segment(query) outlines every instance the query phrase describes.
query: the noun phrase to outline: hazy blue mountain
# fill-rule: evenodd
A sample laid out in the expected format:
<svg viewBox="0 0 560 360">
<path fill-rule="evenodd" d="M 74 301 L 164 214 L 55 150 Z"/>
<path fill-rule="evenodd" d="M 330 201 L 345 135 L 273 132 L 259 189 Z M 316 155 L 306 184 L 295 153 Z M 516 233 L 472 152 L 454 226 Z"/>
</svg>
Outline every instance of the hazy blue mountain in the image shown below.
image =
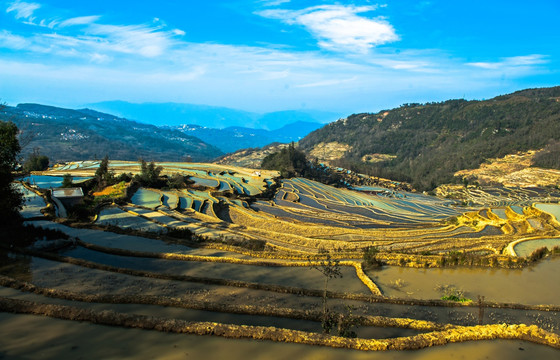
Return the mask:
<svg viewBox="0 0 560 360">
<path fill-rule="evenodd" d="M 87 107 L 108 113 L 115 114 L 121 117 L 159 126 L 174 126 L 189 124 L 218 129 L 222 129 L 233 126 L 249 128 L 274 130 L 295 122 L 313 122 L 323 124 L 337 120 L 342 114 L 310 110 L 303 110 L 281 111 L 262 114 L 255 113 L 223 107 L 176 103 L 142 103 L 138 104 L 121 101 L 106 101 L 87 105 Z"/>
<path fill-rule="evenodd" d="M 53 161 L 81 160 L 99 158 L 107 154 L 111 159 L 130 160 L 137 160 L 141 157 L 147 160 L 172 161 L 178 161 L 188 159 L 195 161 L 206 161 L 222 155 L 222 151 L 215 147 L 206 143 L 199 139 L 176 130 L 159 128 L 155 126 L 131 121 L 112 115 L 88 109 L 74 110 L 36 104 L 20 104 L 15 107 L 6 107 L 0 111 L 0 120 L 15 122 L 18 127 L 24 131 L 24 136 L 33 134 L 31 142 L 24 147 L 21 155 L 25 156 L 35 148 L 39 147 L 41 153 L 48 156 Z"/>
<path fill-rule="evenodd" d="M 266 113 L 259 118 L 259 122 L 262 126 L 260 127 L 271 130 L 279 130 L 283 127 L 296 123 L 318 123 L 323 124 L 335 121 L 343 116 L 342 114 L 313 110 L 289 110 L 287 111 L 281 111 Z"/>
<path fill-rule="evenodd" d="M 233 126 L 222 129 L 209 128 L 191 124 L 172 127 L 163 127 L 179 130 L 189 135 L 197 137 L 207 143 L 217 147 L 224 152 L 228 153 L 236 151 L 240 149 L 261 147 L 275 142 L 286 143 L 299 140 L 311 132 L 321 127 L 322 124 L 315 122 L 299 122 L 289 124 L 279 129 L 274 130 L 254 129 L 237 126 Z"/>
</svg>

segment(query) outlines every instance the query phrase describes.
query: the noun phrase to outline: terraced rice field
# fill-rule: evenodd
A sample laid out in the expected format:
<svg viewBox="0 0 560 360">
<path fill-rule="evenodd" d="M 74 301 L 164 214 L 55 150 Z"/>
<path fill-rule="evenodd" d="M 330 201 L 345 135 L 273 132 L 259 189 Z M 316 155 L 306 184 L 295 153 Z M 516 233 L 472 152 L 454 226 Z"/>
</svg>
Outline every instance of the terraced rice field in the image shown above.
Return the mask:
<svg viewBox="0 0 560 360">
<path fill-rule="evenodd" d="M 405 349 L 427 333 L 434 338 L 457 342 L 459 332 L 466 339 L 506 338 L 502 323 L 535 325 L 550 342 L 560 339 L 559 293 L 537 279 L 554 277 L 560 263 L 556 258 L 526 269 L 497 269 L 436 268 L 438 259 L 447 254 L 489 254 L 498 259 L 510 243 L 528 238 L 537 240 L 559 237 L 560 227 L 549 205 L 491 205 L 481 208 L 456 206 L 452 201 L 415 193 L 400 193 L 370 188 L 355 190 L 336 188 L 303 178 L 283 179 L 272 196 L 260 196 L 275 184 L 275 172 L 262 172 L 260 176 L 253 170 L 207 164 L 163 163 L 165 173 L 191 175 L 195 186 L 182 190 L 138 189 L 127 204 L 105 206 L 88 228 L 72 227 L 49 221 L 32 221 L 35 225 L 59 230 L 74 238 L 72 246 L 49 252 L 1 250 L 0 255 L 0 301 L 27 301 L 61 307 L 60 314 L 73 314 L 85 309 L 101 319 L 101 312 L 108 309 L 118 312 L 120 317 L 156 316 L 162 318 L 152 328 L 166 328 L 173 333 L 172 323 L 192 330 L 192 321 L 215 334 L 241 334 L 245 337 L 279 341 L 308 343 L 322 332 L 321 317 L 325 284 L 328 308 L 347 317 L 362 316 L 353 328 L 361 341 L 373 339 Z M 443 295 L 437 285 L 458 287 L 475 302 L 451 303 L 438 300 Z M 387 264 L 377 269 L 363 269 L 362 249 L 374 245 Z M 95 172 L 97 162 L 78 162 L 59 167 L 53 173 L 78 173 L 86 176 Z M 338 260 L 342 276 L 327 281 L 319 270 L 325 266 L 325 250 Z M 37 219 L 42 202 L 30 191 L 25 194 L 30 200 L 22 211 L 25 217 Z M 167 236 L 171 229 L 187 229 L 210 241 L 189 241 Z M 356 344 L 327 335 L 319 344 L 357 349 Z M 117 172 L 138 172 L 138 163 L 112 162 L 111 169 Z M 363 353 L 356 350 L 332 350 L 342 358 L 362 358 Z M 508 352 L 508 342 L 482 343 L 472 350 L 492 344 L 499 351 Z M 476 302 L 477 295 L 486 296 L 485 312 L 481 318 Z M 238 245 L 264 241 L 264 249 L 253 251 Z M 319 347 L 309 347 L 303 352 L 311 357 L 325 355 Z M 282 351 L 300 346 L 296 344 L 268 344 Z M 4 320 L 15 323 L 27 315 L 19 315 L 15 318 L 0 313 Z M 282 340 L 259 326 L 275 326 Z M 231 339 L 228 346 L 238 347 L 249 342 Z M 388 353 L 391 357 L 408 358 L 410 353 Z M 121 337 L 133 330 L 119 326 Z M 44 328 L 55 326 L 57 320 L 49 319 Z M 298 331 L 302 334 L 297 341 L 290 337 Z M 532 349 L 530 343 L 522 342 L 520 346 Z M 203 336 L 201 343 L 215 343 Z M 487 331 L 495 337 L 479 337 Z M 538 350 L 547 356 L 548 346 Z M 474 327 L 480 321 L 488 327 Z M 396 266 L 400 260 L 409 267 Z M 181 334 L 185 340 L 194 335 Z"/>
<path fill-rule="evenodd" d="M 489 188 L 480 192 L 480 198 L 486 196 L 490 206 L 486 208 L 459 207 L 452 201 L 416 193 L 397 192 L 381 188 L 361 187 L 362 191 L 331 187 L 305 178 L 283 179 L 273 198 L 252 199 L 274 184 L 274 172 L 263 172 L 259 175 L 253 170 L 209 164 L 161 163 L 166 174 L 180 173 L 194 180 L 193 188 L 176 191 L 164 191 L 153 189 L 139 189 L 132 197 L 125 214 L 103 211 L 98 220 L 99 224 L 115 224 L 122 223 L 123 227 L 141 229 L 149 228 L 164 233 L 168 227 L 183 226 L 210 237 L 233 237 L 239 239 L 262 239 L 272 247 L 297 254 L 315 253 L 320 249 L 352 252 L 368 246 L 374 246 L 383 251 L 395 251 L 411 253 L 446 253 L 451 251 L 482 252 L 499 254 L 505 251 L 507 245 L 529 234 L 533 237 L 550 237 L 559 234 L 560 224 L 543 214 L 554 213 L 553 205 L 532 206 L 524 200 L 515 202 L 495 200 L 502 197 L 507 188 Z M 50 173 L 95 171 L 95 161 L 68 164 Z M 137 162 L 110 162 L 111 169 L 117 173 L 140 171 Z M 512 190 L 518 200 L 541 194 L 538 189 L 520 190 Z M 135 213 L 142 217 L 138 222 L 132 221 Z M 163 218 L 157 214 L 162 212 L 172 217 Z M 146 213 L 141 210 L 147 208 L 156 211 Z"/>
</svg>

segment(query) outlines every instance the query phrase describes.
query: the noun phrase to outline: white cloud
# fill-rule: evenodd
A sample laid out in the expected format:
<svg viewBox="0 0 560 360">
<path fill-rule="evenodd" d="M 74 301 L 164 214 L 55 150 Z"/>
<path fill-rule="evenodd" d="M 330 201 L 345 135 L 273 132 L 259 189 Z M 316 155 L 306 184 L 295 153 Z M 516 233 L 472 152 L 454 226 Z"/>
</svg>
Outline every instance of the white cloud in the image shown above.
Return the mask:
<svg viewBox="0 0 560 360">
<path fill-rule="evenodd" d="M 349 51 L 359 53 L 365 53 L 370 49 L 376 46 L 400 40 L 392 25 L 382 18 L 368 18 L 357 14 L 374 11 L 377 7 L 371 6 L 337 5 L 323 5 L 311 7 L 301 10 L 288 10 L 274 9 L 261 11 L 256 14 L 267 18 L 278 19 L 290 25 L 300 25 L 306 28 L 312 35 L 318 39 L 318 45 L 323 48 L 336 51 Z"/>
<path fill-rule="evenodd" d="M 497 62 L 479 62 L 467 63 L 467 65 L 483 69 L 492 70 L 512 70 L 516 68 L 520 68 L 531 67 L 535 65 L 541 65 L 549 62 L 546 56 L 538 54 L 532 54 L 532 55 L 503 58 Z"/>
<path fill-rule="evenodd" d="M 94 62 L 107 62 L 114 58 L 114 53 L 137 55 L 148 58 L 159 57 L 175 45 L 175 38 L 186 35 L 184 31 L 179 29 L 167 30 L 165 23 L 157 19 L 158 24 L 118 25 L 100 23 L 101 16 L 95 15 L 74 17 L 65 19 L 45 19 L 35 22 L 34 11 L 40 8 L 41 4 L 16 1 L 7 8 L 6 13 L 14 12 L 17 19 L 24 18 L 24 23 L 39 26 L 47 31 L 37 32 L 25 38 L 3 32 L 0 41 L 0 46 L 21 49 L 24 41 L 28 51 L 54 54 L 66 57 L 77 57 L 87 59 Z"/>
<path fill-rule="evenodd" d="M 277 6 L 282 4 L 291 2 L 291 0 L 260 0 L 259 2 L 263 4 L 265 6 Z"/>
<path fill-rule="evenodd" d="M 163 31 L 158 27 L 151 27 L 143 25 L 117 25 L 91 24 L 86 31 L 87 33 L 96 36 L 95 40 L 100 42 L 99 48 L 118 52 L 141 55 L 145 57 L 155 57 L 161 55 L 173 46 L 174 42 L 173 38 L 174 32 Z"/>
<path fill-rule="evenodd" d="M 355 81 L 359 78 L 356 76 L 353 77 L 348 79 L 339 79 L 325 80 L 312 83 L 309 83 L 296 85 L 293 87 L 299 88 L 303 88 L 322 87 L 338 85 L 345 83 L 350 83 Z"/>
<path fill-rule="evenodd" d="M 0 44 L 4 47 L 22 49 L 33 52 L 55 54 L 67 57 L 77 57 L 108 60 L 113 58 L 112 54 L 117 53 L 150 58 L 160 56 L 174 47 L 176 42 L 175 37 L 184 35 L 184 32 L 177 29 L 170 31 L 165 30 L 160 27 L 152 27 L 145 25 L 111 25 L 94 23 L 98 16 L 71 18 L 58 23 L 41 22 L 37 25 L 47 28 L 51 28 L 56 31 L 38 32 L 28 37 L 17 36 L 6 31 L 0 32 Z M 70 26 L 74 28 L 71 33 L 64 30 Z"/>
<path fill-rule="evenodd" d="M 8 31 L 2 30 L 0 33 L 0 47 L 12 49 L 16 50 L 23 49 L 29 44 L 27 40 L 23 37 L 15 35 Z"/>
<path fill-rule="evenodd" d="M 90 57 L 90 61 L 94 63 L 106 63 L 110 61 L 112 59 L 108 55 L 96 53 L 93 53 Z"/>
<path fill-rule="evenodd" d="M 58 27 L 63 27 L 81 25 L 85 25 L 94 23 L 101 18 L 99 17 L 101 16 L 83 16 L 81 17 L 76 17 L 68 19 L 63 21 L 58 24 Z"/>
<path fill-rule="evenodd" d="M 34 11 L 40 8 L 42 5 L 35 3 L 30 3 L 19 1 L 15 1 L 10 4 L 6 11 L 7 13 L 14 12 L 17 20 L 21 18 L 26 19 L 30 19 L 32 16 Z"/>
</svg>

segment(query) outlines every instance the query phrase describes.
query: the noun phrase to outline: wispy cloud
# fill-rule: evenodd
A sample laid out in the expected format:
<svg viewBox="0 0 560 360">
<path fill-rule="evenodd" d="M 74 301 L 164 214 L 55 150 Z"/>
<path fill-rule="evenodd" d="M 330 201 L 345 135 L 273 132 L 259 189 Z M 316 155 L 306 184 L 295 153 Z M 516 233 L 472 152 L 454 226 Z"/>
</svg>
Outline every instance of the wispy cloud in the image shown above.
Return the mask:
<svg viewBox="0 0 560 360">
<path fill-rule="evenodd" d="M 300 88 L 324 87 L 339 85 L 345 83 L 350 83 L 355 81 L 359 78 L 356 76 L 353 77 L 348 79 L 337 79 L 318 81 L 319 82 L 309 83 L 296 85 L 293 87 Z"/>
<path fill-rule="evenodd" d="M 94 41 L 101 45 L 88 44 L 98 48 L 98 50 L 106 50 L 132 54 L 138 54 L 147 57 L 155 57 L 160 55 L 173 46 L 175 31 L 165 31 L 158 27 L 151 27 L 143 25 L 130 25 L 126 26 L 120 25 L 92 24 L 87 28 L 87 33 L 91 34 L 95 36 Z"/>
<path fill-rule="evenodd" d="M 376 46 L 399 40 L 399 37 L 391 24 L 382 18 L 367 18 L 358 14 L 374 11 L 378 7 L 372 6 L 337 5 L 322 5 L 299 10 L 270 9 L 261 11 L 256 14 L 267 18 L 278 19 L 287 24 L 304 26 L 318 41 L 318 45 L 325 49 L 337 51 L 349 51 L 359 53 L 364 53 Z"/>
<path fill-rule="evenodd" d="M 35 10 L 39 9 L 42 5 L 35 3 L 31 3 L 20 1 L 13 1 L 5 12 L 9 13 L 14 12 L 16 19 L 31 19 L 33 14 Z"/>
<path fill-rule="evenodd" d="M 3 32 L 0 38 L 0 45 L 6 48 L 23 49 L 22 43 L 26 45 L 28 51 L 54 54 L 66 57 L 77 57 L 86 58 L 96 62 L 106 62 L 111 60 L 114 53 L 128 54 L 151 58 L 160 56 L 174 46 L 175 38 L 184 36 L 185 32 L 179 29 L 168 30 L 163 23 L 153 24 L 122 25 L 106 24 L 101 22 L 101 16 L 95 15 L 74 17 L 66 19 L 52 19 L 45 18 L 35 22 L 36 17 L 32 14 L 42 6 L 36 3 L 14 2 L 7 9 L 7 13 L 14 12 L 16 19 L 24 19 L 26 23 L 46 29 L 41 32 L 36 32 L 26 38 Z"/>
<path fill-rule="evenodd" d="M 30 44 L 24 37 L 12 34 L 12 33 L 6 30 L 2 30 L 0 33 L 0 48 L 6 48 L 18 50 L 23 49 Z"/>
<path fill-rule="evenodd" d="M 532 55 L 503 58 L 499 61 L 495 62 L 477 62 L 467 63 L 467 65 L 483 69 L 494 70 L 508 70 L 531 67 L 548 63 L 549 61 L 545 55 L 536 54 L 532 54 Z"/>
<path fill-rule="evenodd" d="M 265 6 L 277 6 L 285 3 L 289 3 L 292 1 L 290 0 L 258 0 L 258 2 Z"/>
<path fill-rule="evenodd" d="M 63 21 L 58 24 L 58 27 L 62 28 L 63 27 L 81 25 L 86 25 L 94 23 L 100 19 L 100 16 L 99 16 L 93 15 L 95 16 L 84 16 L 71 18 Z"/>
</svg>

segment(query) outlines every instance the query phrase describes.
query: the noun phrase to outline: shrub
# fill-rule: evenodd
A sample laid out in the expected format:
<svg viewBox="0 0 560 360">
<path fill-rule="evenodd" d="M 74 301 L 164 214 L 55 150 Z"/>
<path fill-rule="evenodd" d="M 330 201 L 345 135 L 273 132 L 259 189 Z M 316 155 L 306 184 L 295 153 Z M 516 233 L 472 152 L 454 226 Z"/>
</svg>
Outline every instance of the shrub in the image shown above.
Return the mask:
<svg viewBox="0 0 560 360">
<path fill-rule="evenodd" d="M 69 174 L 65 174 L 63 177 L 63 179 L 61 187 L 64 188 L 69 188 L 73 186 L 73 177 Z"/>
<path fill-rule="evenodd" d="M 145 160 L 141 159 L 140 161 L 141 169 L 141 173 L 137 175 L 133 178 L 143 186 L 148 187 L 160 188 L 166 185 L 164 181 L 160 179 L 160 175 L 163 169 L 161 166 L 156 166 L 153 161 L 148 164 Z"/>
<path fill-rule="evenodd" d="M 186 228 L 168 228 L 168 230 L 167 235 L 175 238 L 191 240 L 193 237 L 193 232 L 190 230 Z"/>
<path fill-rule="evenodd" d="M 36 148 L 24 164 L 23 168 L 25 172 L 36 171 L 43 171 L 48 169 L 49 161 L 49 157 L 40 154 L 38 148 Z"/>
<path fill-rule="evenodd" d="M 378 260 L 376 256 L 379 252 L 378 248 L 374 246 L 368 246 L 370 247 L 363 248 L 363 265 L 365 268 L 378 267 L 382 265 L 380 261 Z"/>
<path fill-rule="evenodd" d="M 36 241 L 42 239 L 46 240 L 69 239 L 68 235 L 58 230 L 39 227 L 32 225 L 24 225 L 20 226 L 15 226 L 10 228 L 2 229 L 3 233 L 0 241 L 5 245 L 11 245 L 23 247 L 30 245 Z"/>
<path fill-rule="evenodd" d="M 542 247 L 535 250 L 530 254 L 529 259 L 531 261 L 536 261 L 541 259 L 546 256 L 549 252 L 548 248 L 546 247 Z"/>
</svg>

